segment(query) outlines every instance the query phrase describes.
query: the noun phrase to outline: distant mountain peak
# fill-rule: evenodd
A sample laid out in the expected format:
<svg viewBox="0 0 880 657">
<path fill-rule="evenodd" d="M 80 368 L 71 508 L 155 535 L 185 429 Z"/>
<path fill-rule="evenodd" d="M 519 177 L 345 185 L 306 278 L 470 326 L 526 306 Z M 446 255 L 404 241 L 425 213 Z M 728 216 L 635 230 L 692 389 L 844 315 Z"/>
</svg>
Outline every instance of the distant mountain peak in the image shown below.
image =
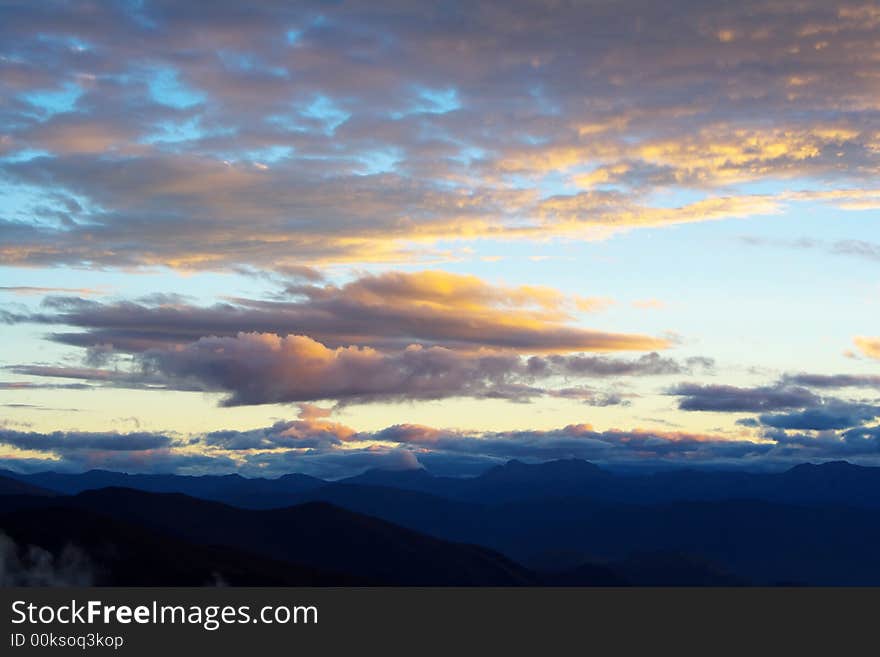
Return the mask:
<svg viewBox="0 0 880 657">
<path fill-rule="evenodd" d="M 578 458 L 566 458 L 536 463 L 526 463 L 517 459 L 512 459 L 501 465 L 496 466 L 491 470 L 507 470 L 511 471 L 540 470 L 548 471 L 557 470 L 580 471 L 600 471 L 601 468 L 589 461 Z"/>
<path fill-rule="evenodd" d="M 812 463 L 802 463 L 791 468 L 788 472 L 799 472 L 803 473 L 820 471 L 829 472 L 836 471 L 840 472 L 865 469 L 865 466 L 856 465 L 844 460 L 835 460 L 816 464 Z"/>
<path fill-rule="evenodd" d="M 543 479 L 547 478 L 560 479 L 580 479 L 607 474 L 600 467 L 586 460 L 577 458 L 568 458 L 538 463 L 527 463 L 514 459 L 490 469 L 479 477 L 485 480 L 500 479 Z"/>
</svg>

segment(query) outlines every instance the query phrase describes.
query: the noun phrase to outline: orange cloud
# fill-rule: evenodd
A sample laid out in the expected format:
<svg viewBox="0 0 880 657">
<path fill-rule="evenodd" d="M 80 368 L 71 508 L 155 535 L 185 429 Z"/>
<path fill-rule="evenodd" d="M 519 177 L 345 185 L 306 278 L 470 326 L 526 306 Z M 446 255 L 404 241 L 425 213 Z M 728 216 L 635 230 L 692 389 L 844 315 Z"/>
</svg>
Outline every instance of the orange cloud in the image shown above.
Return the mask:
<svg viewBox="0 0 880 657">
<path fill-rule="evenodd" d="M 862 354 L 871 358 L 880 359 L 880 338 L 870 337 L 858 336 L 852 341 Z"/>
</svg>

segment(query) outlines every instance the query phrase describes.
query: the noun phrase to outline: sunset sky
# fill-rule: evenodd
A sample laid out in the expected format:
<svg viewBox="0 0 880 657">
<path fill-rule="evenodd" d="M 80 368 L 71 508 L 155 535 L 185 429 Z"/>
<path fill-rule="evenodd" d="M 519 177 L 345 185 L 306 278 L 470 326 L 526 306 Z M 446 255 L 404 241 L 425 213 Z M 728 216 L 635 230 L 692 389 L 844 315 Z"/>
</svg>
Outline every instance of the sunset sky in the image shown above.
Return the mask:
<svg viewBox="0 0 880 657">
<path fill-rule="evenodd" d="M 102 468 L 138 472 L 348 475 L 373 467 L 425 467 L 440 474 L 469 474 L 514 457 L 528 462 L 575 456 L 618 468 L 714 466 L 768 469 L 839 459 L 880 465 L 880 3 L 799 0 L 725 3 L 644 0 L 565 2 L 226 2 L 0 2 L 0 466 L 24 471 Z"/>
</svg>

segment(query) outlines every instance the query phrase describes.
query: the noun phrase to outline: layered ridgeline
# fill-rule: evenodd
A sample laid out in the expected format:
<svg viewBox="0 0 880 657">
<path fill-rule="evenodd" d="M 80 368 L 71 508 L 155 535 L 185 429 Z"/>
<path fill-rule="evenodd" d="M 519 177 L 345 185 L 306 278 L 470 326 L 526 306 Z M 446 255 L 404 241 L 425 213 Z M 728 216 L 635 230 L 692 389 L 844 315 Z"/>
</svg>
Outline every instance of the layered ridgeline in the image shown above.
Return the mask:
<svg viewBox="0 0 880 657">
<path fill-rule="evenodd" d="M 880 542 L 880 470 L 841 462 L 800 466 L 778 473 L 679 471 L 637 475 L 614 474 L 585 461 L 569 460 L 530 465 L 513 461 L 471 478 L 436 477 L 424 470 L 370 471 L 335 483 L 297 474 L 269 480 L 222 476 L 133 475 L 103 471 L 23 474 L 3 472 L 0 481 L 0 518 L 7 583 L 33 584 L 58 578 L 69 583 L 188 585 L 214 584 L 303 585 L 374 584 L 425 585 L 591 585 L 880 584 L 880 566 L 874 550 Z M 37 557 L 53 566 L 41 581 Z"/>
</svg>

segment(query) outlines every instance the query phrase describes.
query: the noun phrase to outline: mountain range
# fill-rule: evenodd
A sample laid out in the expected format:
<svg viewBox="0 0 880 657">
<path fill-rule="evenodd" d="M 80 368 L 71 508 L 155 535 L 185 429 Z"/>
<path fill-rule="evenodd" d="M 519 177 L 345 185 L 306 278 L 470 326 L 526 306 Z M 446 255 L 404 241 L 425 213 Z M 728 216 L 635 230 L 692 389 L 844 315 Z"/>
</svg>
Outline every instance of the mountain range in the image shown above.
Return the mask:
<svg viewBox="0 0 880 657">
<path fill-rule="evenodd" d="M 574 459 L 535 464 L 512 461 L 470 478 L 437 477 L 424 470 L 368 471 L 356 477 L 332 482 L 297 474 L 274 479 L 250 479 L 239 476 L 132 475 L 105 471 L 21 474 L 5 471 L 0 476 L 0 528 L 16 547 L 10 558 L 26 571 L 27 551 L 35 546 L 70 571 L 63 557 L 76 550 L 95 584 L 355 585 L 359 584 L 504 586 L 515 585 L 880 585 L 880 564 L 875 555 L 880 539 L 880 469 L 839 462 L 798 466 L 778 474 L 687 470 L 638 475 L 612 473 L 591 463 Z"/>
</svg>

